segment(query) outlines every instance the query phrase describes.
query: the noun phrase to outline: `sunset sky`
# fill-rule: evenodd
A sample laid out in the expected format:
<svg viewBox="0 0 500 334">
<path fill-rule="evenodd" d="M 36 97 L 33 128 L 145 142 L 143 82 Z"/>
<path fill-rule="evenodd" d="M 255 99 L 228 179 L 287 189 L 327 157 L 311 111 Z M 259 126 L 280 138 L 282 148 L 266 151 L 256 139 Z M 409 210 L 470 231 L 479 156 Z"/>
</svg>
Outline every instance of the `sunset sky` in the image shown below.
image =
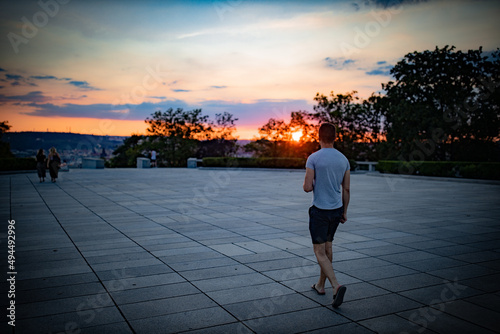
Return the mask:
<svg viewBox="0 0 500 334">
<path fill-rule="evenodd" d="M 499 0 L 430 0 L 426 1 L 338 0 L 287 1 L 241 0 L 207 1 L 157 1 L 33 0 L 29 1 L 2 1 L 0 11 L 0 121 L 8 120 L 12 131 L 53 131 L 127 136 L 133 133 L 145 133 L 145 119 L 157 110 L 181 107 L 187 110 L 199 108 L 213 119 L 216 113 L 229 112 L 239 119 L 237 124 L 239 139 L 251 139 L 269 118 L 287 119 L 291 111 L 302 110 L 313 111 L 315 93 L 342 93 L 357 90 L 362 99 L 381 89 L 381 84 L 390 80 L 389 69 L 407 53 L 453 45 L 462 50 L 482 48 L 486 53 L 500 48 Z"/>
</svg>

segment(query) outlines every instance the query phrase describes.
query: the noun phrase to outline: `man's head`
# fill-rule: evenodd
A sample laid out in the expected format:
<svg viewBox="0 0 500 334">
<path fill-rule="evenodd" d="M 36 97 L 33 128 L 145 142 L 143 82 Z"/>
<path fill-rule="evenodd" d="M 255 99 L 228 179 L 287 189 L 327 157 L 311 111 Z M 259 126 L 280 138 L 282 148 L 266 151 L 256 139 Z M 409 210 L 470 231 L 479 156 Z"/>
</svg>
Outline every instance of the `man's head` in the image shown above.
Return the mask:
<svg viewBox="0 0 500 334">
<path fill-rule="evenodd" d="M 322 123 L 319 129 L 319 139 L 321 142 L 328 143 L 328 144 L 333 143 L 336 137 L 336 129 L 334 125 L 329 123 Z"/>
</svg>

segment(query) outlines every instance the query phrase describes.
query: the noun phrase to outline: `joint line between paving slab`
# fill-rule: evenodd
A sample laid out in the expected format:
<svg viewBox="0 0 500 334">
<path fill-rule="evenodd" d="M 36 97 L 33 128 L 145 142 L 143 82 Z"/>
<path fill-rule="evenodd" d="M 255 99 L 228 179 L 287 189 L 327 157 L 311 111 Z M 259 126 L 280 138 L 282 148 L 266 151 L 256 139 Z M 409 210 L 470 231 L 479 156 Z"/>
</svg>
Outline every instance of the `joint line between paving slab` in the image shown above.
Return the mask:
<svg viewBox="0 0 500 334">
<path fill-rule="evenodd" d="M 73 182 L 83 188 L 84 188 L 98 196 L 102 197 L 109 201 L 146 219 L 157 225 L 172 231 L 171 229 L 153 220 L 141 213 L 130 209 L 117 202 L 102 195 L 74 181 Z M 110 224 L 103 218 L 93 211 L 89 209 L 93 213 L 123 235 L 166 265 L 174 272 L 185 279 L 185 278 L 182 274 L 172 268 L 160 258 L 154 255 L 114 226 Z M 314 299 L 299 291 L 287 286 L 282 282 L 262 272 L 256 271 L 265 277 L 282 286 L 293 291 L 298 294 L 317 303 Z M 230 314 L 234 316 L 231 312 L 212 298 L 192 284 L 187 278 L 186 280 L 198 290 Z M 233 260 L 243 266 L 252 269 L 250 270 L 255 270 L 246 264 L 232 257 L 212 248 L 215 251 L 220 254 Z M 204 244 L 193 238 L 182 233 L 183 232 L 173 231 L 201 245 L 205 246 Z M 280 250 L 294 255 L 304 260 L 311 261 L 305 257 L 295 254 L 285 249 L 280 249 Z M 243 236 L 251 240 L 259 242 L 258 240 L 240 233 L 232 231 L 238 235 Z M 318 305 L 331 311 L 330 303 L 325 305 L 318 303 Z M 204 222 L 207 224 L 218 228 L 220 227 L 209 222 Z M 269 227 L 266 225 L 258 222 L 254 222 L 264 227 Z M 351 321 L 355 322 L 354 320 L 340 314 L 342 316 Z M 138 200 L 142 200 L 142 199 L 131 194 L 129 195 L 138 199 Z M 70 195 L 73 198 L 83 205 L 79 200 Z M 281 231 L 288 232 L 285 229 Z M 246 249 L 243 245 L 241 248 Z M 177 212 L 175 209 L 171 211 Z M 183 213 L 179 212 L 177 213 L 181 214 Z M 278 229 L 280 228 L 274 227 L 274 228 Z M 293 271 L 293 268 L 289 269 Z M 239 319 L 238 321 L 242 323 Z"/>
<path fill-rule="evenodd" d="M 115 306 L 117 310 L 123 318 L 132 332 L 135 333 L 131 325 L 119 307 L 111 294 L 100 278 L 87 260 L 82 253 L 66 230 L 45 200 L 38 190 L 34 185 L 30 178 L 27 176 L 29 181 L 46 206 L 61 228 L 67 236 L 78 252 L 82 258 L 92 271 L 104 289 Z M 67 194 L 68 193 L 57 184 L 56 186 Z"/>
<path fill-rule="evenodd" d="M 87 188 L 87 190 L 114 203 L 115 204 L 134 213 L 168 230 L 171 229 L 153 220 L 142 214 L 132 210 L 102 195 L 94 192 L 93 190 Z M 144 249 L 144 248 L 118 229 L 110 224 L 96 213 L 91 210 L 92 209 L 86 208 L 97 216 L 123 235 L 128 239 L 135 243 L 140 247 Z M 281 282 L 269 276 L 264 273 L 259 273 L 264 276 L 281 285 L 287 288 L 289 288 Z M 202 291 L 197 288 L 203 294 L 216 303 L 220 307 L 225 310 L 230 314 L 233 314 L 227 311 L 228 310 L 207 295 Z M 334 312 L 341 316 L 361 326 L 358 322 L 340 313 Z M 314 299 L 307 296 L 299 291 L 290 288 L 290 289 L 303 296 L 313 301 L 315 301 Z M 175 232 L 197 243 L 201 243 L 191 237 L 187 236 L 180 232 Z M 241 262 L 237 260 L 220 252 L 217 252 L 232 259 L 242 265 L 248 267 L 246 264 Z M 325 305 L 321 304 L 318 305 L 331 311 L 332 311 L 328 304 Z M 158 259 L 170 268 L 170 266 L 166 263 L 157 257 L 146 250 L 149 253 L 154 257 Z M 184 278 L 183 275 L 176 271 L 171 268 L 175 272 L 180 276 Z M 218 227 L 219 226 L 214 225 L 209 222 L 205 222 L 206 224 L 211 225 Z M 305 257 L 294 254 L 296 256 L 306 259 Z M 250 237 L 249 238 L 255 241 L 259 241 Z M 239 233 L 235 232 L 233 233 L 239 234 L 243 236 L 244 235 Z M 68 195 L 72 197 L 76 200 L 77 199 L 68 194 Z M 77 200 L 80 204 L 84 204 Z M 266 226 L 268 225 L 261 224 L 260 225 Z M 240 323 L 242 322 L 238 320 Z"/>
<path fill-rule="evenodd" d="M 209 296 L 203 291 L 193 284 L 180 273 L 166 263 L 158 257 L 153 254 L 148 250 L 127 235 L 117 228 L 111 224 L 105 219 L 95 212 L 89 208 L 85 206 L 82 202 L 73 196 L 62 188 L 58 187 L 63 191 L 69 196 L 95 215 L 118 232 L 141 248 L 152 256 L 166 265 L 170 269 L 185 280 L 204 295 L 211 300 L 229 314 L 234 317 L 235 320 L 250 330 L 251 330 L 248 326 L 241 321 L 222 305 Z M 128 210 L 133 212 L 156 224 L 161 226 L 166 229 L 171 230 L 171 229 L 154 221 L 147 217 L 141 214 L 131 210 L 121 204 L 106 198 L 108 200 L 121 207 Z M 113 298 L 113 301 L 120 312 L 127 322 L 132 331 L 135 332 L 116 303 Z M 93 192 L 96 196 L 105 197 L 89 189 L 86 190 Z M 199 243 L 198 241 L 179 233 L 179 234 L 196 242 Z M 77 182 L 73 181 L 73 183 L 78 184 Z M 100 278 L 99 280 L 102 284 Z M 220 254 L 225 255 L 219 252 Z"/>
<path fill-rule="evenodd" d="M 224 307 L 193 284 L 180 273 L 171 267 L 161 259 L 153 254 L 128 236 L 117 228 L 108 222 L 102 217 L 89 208 L 86 208 L 120 233 L 150 254 L 155 258 L 159 260 L 172 270 L 174 272 L 183 278 L 216 304 L 230 314 L 241 323 L 246 326 L 246 325 Z M 171 230 L 171 229 L 157 222 L 142 214 L 132 210 L 94 191 L 83 186 L 74 181 L 71 181 L 77 184 L 98 196 L 103 197 L 115 204 L 140 216 L 166 229 Z M 313 301 L 315 300 L 302 293 L 287 286 L 282 282 L 275 279 L 261 272 L 258 273 L 268 278 L 282 286 L 291 290 Z M 213 249 L 215 251 L 235 261 L 240 264 L 253 270 L 254 269 L 232 257 Z M 191 237 L 187 236 L 180 232 L 175 232 L 199 244 L 204 245 Z M 291 253 L 292 254 L 304 260 L 311 261 L 304 257 Z M 322 307 L 331 310 L 328 304 L 326 305 L 318 304 Z M 66 193 L 82 205 L 85 205 L 75 198 L 70 194 L 66 192 Z M 257 240 L 239 233 L 233 232 L 234 233 L 247 237 L 252 240 L 259 241 Z M 219 227 L 208 222 L 205 223 L 217 227 Z M 257 223 L 263 226 L 268 226 L 263 224 Z M 281 250 L 290 253 L 284 249 Z M 348 318 L 344 316 L 346 319 L 353 320 Z"/>
</svg>

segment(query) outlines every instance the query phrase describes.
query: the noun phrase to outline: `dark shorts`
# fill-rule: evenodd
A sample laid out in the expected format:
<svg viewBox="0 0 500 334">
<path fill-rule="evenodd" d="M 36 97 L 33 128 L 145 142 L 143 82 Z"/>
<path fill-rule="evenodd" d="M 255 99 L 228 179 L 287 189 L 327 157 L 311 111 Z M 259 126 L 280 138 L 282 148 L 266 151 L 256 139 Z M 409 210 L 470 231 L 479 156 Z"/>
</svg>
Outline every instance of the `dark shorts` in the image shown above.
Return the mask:
<svg viewBox="0 0 500 334">
<path fill-rule="evenodd" d="M 340 222 L 340 220 L 343 214 L 343 206 L 337 209 L 329 210 L 324 210 L 313 206 L 309 208 L 309 228 L 311 237 L 313 244 L 321 244 L 327 242 L 332 242 L 334 238 L 334 235 Z"/>
</svg>

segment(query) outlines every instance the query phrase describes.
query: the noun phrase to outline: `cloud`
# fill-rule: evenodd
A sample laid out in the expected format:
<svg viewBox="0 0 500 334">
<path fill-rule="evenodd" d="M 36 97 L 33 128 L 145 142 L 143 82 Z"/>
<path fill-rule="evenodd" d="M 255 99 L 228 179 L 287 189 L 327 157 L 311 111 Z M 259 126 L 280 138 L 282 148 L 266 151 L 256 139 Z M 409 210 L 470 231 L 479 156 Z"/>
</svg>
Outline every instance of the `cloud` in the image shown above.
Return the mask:
<svg viewBox="0 0 500 334">
<path fill-rule="evenodd" d="M 11 86 L 39 86 L 32 82 L 31 82 L 27 79 L 21 75 L 13 74 L 5 74 L 5 80 L 1 80 L 4 81 L 9 81 L 11 82 Z"/>
<path fill-rule="evenodd" d="M 85 90 L 101 90 L 101 89 L 94 87 L 90 86 L 88 82 L 86 81 L 69 81 L 68 84 L 72 85 L 78 88 Z"/>
<path fill-rule="evenodd" d="M 326 57 L 324 60 L 326 64 L 326 66 L 337 70 L 341 70 L 346 68 L 355 63 L 355 60 L 351 59 L 347 59 L 343 57 L 336 58 Z"/>
<path fill-rule="evenodd" d="M 0 95 L 0 104 L 3 104 L 9 102 L 17 102 L 14 104 L 20 104 L 24 102 L 39 103 L 45 102 L 50 100 L 50 98 L 46 96 L 45 97 L 41 91 L 33 91 L 23 95 L 12 96 L 8 96 L 1 94 Z"/>
<path fill-rule="evenodd" d="M 172 89 L 173 92 L 189 92 L 192 90 L 178 89 Z"/>
<path fill-rule="evenodd" d="M 156 103 L 145 102 L 140 104 L 130 105 L 132 104 L 121 104 L 117 105 L 109 104 L 92 104 L 84 105 L 80 104 L 66 103 L 62 105 L 56 105 L 52 103 L 31 103 L 26 105 L 35 109 L 31 111 L 24 112 L 25 115 L 44 117 L 69 117 L 105 119 L 132 120 L 144 120 L 157 110 L 165 110 L 169 108 L 188 108 L 188 106 L 183 100 L 172 100 L 170 101 L 164 101 Z"/>
<path fill-rule="evenodd" d="M 391 76 L 390 71 L 393 67 L 394 66 L 389 64 L 385 61 L 380 61 L 376 63 L 377 67 L 369 71 L 365 72 L 367 75 L 376 76 Z"/>
<path fill-rule="evenodd" d="M 43 76 L 31 76 L 30 78 L 41 80 L 61 80 L 54 76 L 50 75 L 45 75 Z"/>
<path fill-rule="evenodd" d="M 40 80 L 51 80 L 66 81 L 70 81 L 73 79 L 69 78 L 59 78 L 55 76 L 51 75 L 41 75 L 37 76 L 30 76 L 30 78 Z"/>
<path fill-rule="evenodd" d="M 223 89 L 228 87 L 226 86 L 219 86 L 216 85 L 212 86 L 209 87 L 217 89 Z"/>
<path fill-rule="evenodd" d="M 6 70 L 2 68 L 0 68 L 0 72 L 5 72 Z"/>
<path fill-rule="evenodd" d="M 395 7 L 399 7 L 403 5 L 416 5 L 416 4 L 428 2 L 430 0 L 357 0 L 351 4 L 354 8 L 357 11 L 364 7 L 376 7 L 386 9 Z"/>
<path fill-rule="evenodd" d="M 18 80 L 23 80 L 24 78 L 24 77 L 20 75 L 6 74 L 6 79 L 11 80 L 17 81 Z"/>
</svg>

